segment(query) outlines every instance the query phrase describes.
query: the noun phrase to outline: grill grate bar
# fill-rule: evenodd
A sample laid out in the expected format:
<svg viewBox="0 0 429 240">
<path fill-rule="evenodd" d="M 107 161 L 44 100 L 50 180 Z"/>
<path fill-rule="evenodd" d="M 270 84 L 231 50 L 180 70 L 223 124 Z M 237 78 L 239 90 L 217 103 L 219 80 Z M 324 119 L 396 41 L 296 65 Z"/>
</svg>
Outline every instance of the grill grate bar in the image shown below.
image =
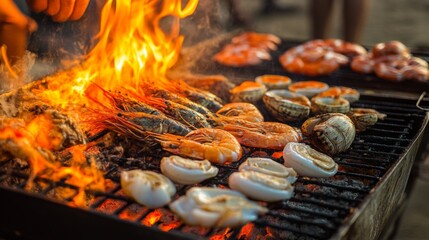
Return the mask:
<svg viewBox="0 0 429 240">
<path fill-rule="evenodd" d="M 309 198 L 304 198 L 296 196 L 291 199 L 288 201 L 293 201 L 303 203 L 309 203 L 317 205 L 324 207 L 329 207 L 327 208 L 335 209 L 348 212 L 350 209 L 347 207 L 346 207 L 339 205 L 331 204 L 313 199 Z"/>
<path fill-rule="evenodd" d="M 301 224 L 305 224 L 317 226 L 327 229 L 334 230 L 336 229 L 335 224 L 331 224 L 319 222 L 317 222 L 317 219 L 305 220 L 307 219 L 301 219 L 300 217 L 293 215 L 290 214 L 290 213 L 287 215 L 283 213 L 278 213 L 270 211 L 266 214 L 271 216 L 276 217 L 293 222 Z M 302 212 L 314 214 L 316 215 L 316 213 L 312 212 L 308 212 L 302 211 Z"/>
<path fill-rule="evenodd" d="M 365 174 L 349 172 L 339 171 L 337 173 L 338 175 L 342 175 L 356 177 L 369 179 L 373 180 L 377 180 L 381 179 L 379 177 Z M 339 164 L 341 164 L 340 162 Z"/>
<path fill-rule="evenodd" d="M 355 141 L 364 140 L 376 140 L 378 142 L 386 140 L 393 141 L 401 142 L 405 143 L 409 143 L 412 141 L 409 139 L 405 139 L 389 137 L 385 136 L 367 135 L 360 135 L 362 136 L 357 136 L 355 139 Z"/>
<path fill-rule="evenodd" d="M 401 154 L 398 153 L 388 152 L 373 150 L 372 151 L 357 149 L 353 149 L 353 152 L 365 154 L 368 154 L 380 156 L 386 155 L 395 156 L 397 157 L 401 155 Z M 343 156 L 342 154 L 341 156 Z"/>
<path fill-rule="evenodd" d="M 304 231 L 297 230 L 297 229 L 286 226 L 284 226 L 267 221 L 260 219 L 258 219 L 252 222 L 256 225 L 259 225 L 263 227 L 270 227 L 282 230 L 285 230 L 290 232 L 295 233 L 302 235 L 308 236 L 317 239 L 323 239 L 323 236 L 322 236 Z"/>
<path fill-rule="evenodd" d="M 363 145 L 371 147 L 375 147 L 386 148 L 394 150 L 403 150 L 407 147 L 393 145 L 381 144 L 377 143 L 365 142 L 364 143 L 360 142 L 354 142 L 355 145 Z"/>
<path fill-rule="evenodd" d="M 336 219 L 337 221 L 338 215 L 336 214 L 330 214 L 312 210 L 307 209 L 300 207 L 293 206 L 287 203 L 286 202 L 283 206 L 283 209 L 286 210 L 288 209 L 300 212 L 306 213 L 312 215 L 318 216 L 331 219 L 337 223 L 339 222 L 335 221 Z M 271 211 L 272 216 L 273 215 L 278 214 L 283 214 L 278 212 L 279 211 Z M 311 224 L 313 224 L 312 222 Z"/>
<path fill-rule="evenodd" d="M 391 123 L 377 122 L 375 126 L 379 127 L 382 126 L 386 127 L 399 128 L 406 128 L 410 129 L 412 128 L 412 124 L 395 124 Z"/>
<path fill-rule="evenodd" d="M 329 187 L 338 189 L 361 193 L 368 193 L 370 189 L 366 188 L 362 188 L 346 186 L 337 185 L 332 183 L 321 182 L 320 180 L 308 179 L 299 179 L 296 181 L 301 183 L 308 184 L 315 184 L 321 186 Z"/>
<path fill-rule="evenodd" d="M 380 170 L 384 171 L 387 168 L 376 165 L 372 165 L 356 163 L 344 162 L 342 161 L 344 160 L 336 160 L 337 163 L 342 165 L 356 167 L 360 168 L 364 168 Z"/>
</svg>

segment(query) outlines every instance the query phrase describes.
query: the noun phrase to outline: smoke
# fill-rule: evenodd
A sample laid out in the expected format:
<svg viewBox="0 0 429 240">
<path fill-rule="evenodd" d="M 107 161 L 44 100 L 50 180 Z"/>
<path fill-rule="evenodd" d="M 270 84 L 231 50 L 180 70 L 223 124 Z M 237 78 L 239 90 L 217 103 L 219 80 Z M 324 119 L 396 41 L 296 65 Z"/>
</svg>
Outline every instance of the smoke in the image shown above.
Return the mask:
<svg viewBox="0 0 429 240">
<path fill-rule="evenodd" d="M 201 41 L 213 38 L 224 31 L 223 28 L 221 9 L 219 0 L 199 0 L 197 8 L 194 14 L 191 16 L 182 20 L 181 23 L 181 32 L 185 37 L 185 46 L 191 46 Z"/>
</svg>

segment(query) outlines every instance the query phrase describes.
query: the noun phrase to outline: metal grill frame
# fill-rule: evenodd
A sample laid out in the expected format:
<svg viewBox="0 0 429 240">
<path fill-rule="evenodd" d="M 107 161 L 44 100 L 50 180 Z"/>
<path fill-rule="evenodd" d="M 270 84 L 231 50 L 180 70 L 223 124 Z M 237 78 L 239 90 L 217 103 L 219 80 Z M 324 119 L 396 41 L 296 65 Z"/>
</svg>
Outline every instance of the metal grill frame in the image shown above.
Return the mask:
<svg viewBox="0 0 429 240">
<path fill-rule="evenodd" d="M 336 157 L 337 162 L 342 166 L 374 169 L 381 172 L 387 170 L 382 177 L 344 171 L 340 171 L 337 175 L 342 175 L 366 179 L 377 182 L 372 189 L 357 188 L 344 186 L 338 186 L 322 179 L 307 179 L 299 178 L 296 184 L 314 184 L 328 188 L 333 187 L 362 194 L 364 198 L 352 199 L 342 196 L 333 197 L 338 201 L 349 202 L 352 208 L 345 208 L 340 205 L 317 201 L 312 198 L 307 199 L 301 194 L 313 194 L 307 190 L 296 188 L 298 201 L 319 205 L 347 213 L 348 217 L 342 221 L 335 220 L 335 226 L 310 219 L 301 219 L 291 215 L 274 212 L 267 214 L 291 223 L 312 225 L 335 232 L 331 239 L 376 239 L 381 232 L 373 227 L 382 228 L 402 197 L 413 162 L 428 120 L 428 115 L 420 114 L 421 121 L 420 129 L 412 129 L 417 134 L 407 142 L 400 139 L 386 137 L 385 141 L 396 141 L 398 146 L 389 146 L 377 143 L 367 144 L 366 147 L 379 148 L 388 148 L 391 152 L 371 152 L 371 154 L 382 154 L 395 160 L 393 162 L 371 157 L 363 158 L 362 161 L 373 161 L 379 165 L 360 163 L 342 162 Z M 0 185 L 0 211 L 9 217 L 0 217 L 0 225 L 5 229 L 14 229 L 15 235 L 28 236 L 35 236 L 42 238 L 50 238 L 63 235 L 66 240 L 72 229 L 79 229 L 79 232 L 73 232 L 69 239 L 81 238 L 104 237 L 111 238 L 116 237 L 162 239 L 170 238 L 179 239 L 197 239 L 210 236 L 223 231 L 218 229 L 211 229 L 203 236 L 192 234 L 186 234 L 180 231 L 174 230 L 167 233 L 159 229 L 159 225 L 152 227 L 143 226 L 139 223 L 151 212 L 146 212 L 133 222 L 121 220 L 116 216 L 131 204 L 122 205 L 111 214 L 102 213 L 96 210 L 106 199 L 114 199 L 122 201 L 127 198 L 113 194 L 118 190 L 117 186 L 108 193 L 93 193 L 106 197 L 93 203 L 90 209 L 72 208 L 59 201 L 48 199 L 42 196 L 57 186 L 73 187 L 62 182 L 53 183 L 39 194 L 30 193 L 20 189 L 13 189 Z M 369 97 L 393 103 L 385 105 L 385 110 L 402 111 L 409 111 L 408 115 L 420 111 L 415 109 L 409 110 L 410 103 L 403 105 L 393 102 L 399 100 L 395 98 Z M 281 205 L 289 211 L 299 211 L 319 218 L 336 219 L 331 214 L 322 212 L 308 212 L 304 209 L 293 205 L 295 198 Z M 290 225 L 284 226 L 260 218 L 253 223 L 257 226 L 267 226 L 303 235 L 302 229 L 291 228 Z M 393 124 L 379 123 L 377 130 L 387 134 L 396 134 Z M 359 158 L 359 151 L 351 153 L 340 154 L 340 160 L 344 158 Z M 237 238 L 240 233 L 240 229 L 231 229 L 228 238 L 232 239 Z M 360 144 L 359 141 L 365 141 L 365 135 L 358 135 L 354 144 Z M 309 239 L 321 237 L 310 232 L 304 235 Z M 363 99 L 357 103 L 358 107 L 367 104 Z M 402 113 L 390 113 L 390 115 L 400 117 Z M 34 214 L 36 218 L 29 217 L 25 218 L 29 213 Z M 382 210 L 378 209 L 380 203 L 385 203 Z M 26 186 L 24 180 L 18 188 Z M 368 104 L 374 103 L 372 99 Z M 392 189 L 396 184 L 398 188 Z"/>
</svg>

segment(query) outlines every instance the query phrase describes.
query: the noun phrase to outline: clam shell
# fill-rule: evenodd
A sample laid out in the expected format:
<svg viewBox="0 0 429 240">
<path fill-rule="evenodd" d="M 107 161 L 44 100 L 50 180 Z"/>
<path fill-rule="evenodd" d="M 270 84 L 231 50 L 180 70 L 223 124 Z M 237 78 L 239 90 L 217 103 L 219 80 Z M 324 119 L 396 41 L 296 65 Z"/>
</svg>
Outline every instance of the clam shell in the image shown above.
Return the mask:
<svg viewBox="0 0 429 240">
<path fill-rule="evenodd" d="M 333 155 L 347 150 L 351 145 L 355 137 L 356 132 L 355 127 L 351 119 L 347 116 L 343 114 L 339 113 L 328 113 L 326 114 L 318 115 L 307 120 L 303 124 L 301 128 L 303 135 L 307 137 L 312 146 L 324 153 Z"/>
<path fill-rule="evenodd" d="M 322 82 L 316 81 L 303 81 L 299 82 L 296 82 L 288 86 L 289 91 L 303 95 L 310 98 L 322 92 L 327 90 L 329 88 L 328 84 Z"/>
<path fill-rule="evenodd" d="M 350 110 L 350 106 L 349 102 L 345 99 L 341 97 L 313 97 L 311 103 L 311 110 L 313 114 L 318 115 L 316 114 L 331 113 L 348 113 Z"/>
<path fill-rule="evenodd" d="M 258 83 L 250 81 L 246 81 L 241 84 L 237 86 L 230 90 L 231 96 L 231 102 L 244 102 L 255 103 L 259 101 L 267 90 L 265 86 L 265 85 Z"/>
<path fill-rule="evenodd" d="M 354 108 L 347 114 L 353 122 L 355 124 L 356 130 L 357 132 L 361 132 L 366 130 L 369 126 L 375 125 L 377 123 L 378 119 L 383 119 L 387 115 L 383 114 L 382 114 L 377 111 L 373 109 L 363 108 Z"/>
<path fill-rule="evenodd" d="M 263 99 L 264 104 L 266 108 L 270 113 L 274 117 L 278 120 L 282 122 L 294 121 L 299 120 L 305 119 L 309 116 L 310 110 L 310 102 L 308 98 L 302 95 L 298 94 L 285 90 L 270 90 L 264 94 Z"/>
<path fill-rule="evenodd" d="M 261 83 L 262 84 L 266 86 L 268 90 L 277 89 L 285 89 L 291 84 L 291 80 L 289 77 L 280 75 L 263 75 L 255 78 L 255 82 Z"/>
</svg>

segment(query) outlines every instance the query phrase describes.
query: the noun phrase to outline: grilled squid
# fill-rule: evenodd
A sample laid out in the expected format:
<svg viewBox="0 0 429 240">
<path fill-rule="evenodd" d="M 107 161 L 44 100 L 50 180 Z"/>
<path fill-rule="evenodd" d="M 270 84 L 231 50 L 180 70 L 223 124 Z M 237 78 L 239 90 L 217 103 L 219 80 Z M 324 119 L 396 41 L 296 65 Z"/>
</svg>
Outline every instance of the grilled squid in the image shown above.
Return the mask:
<svg viewBox="0 0 429 240">
<path fill-rule="evenodd" d="M 287 180 L 292 184 L 297 180 L 297 174 L 294 169 L 285 167 L 283 164 L 278 163 L 271 159 L 267 158 L 247 158 L 245 162 L 242 163 L 239 167 L 239 171 L 254 171 L 273 176 L 283 178 Z"/>
<path fill-rule="evenodd" d="M 338 169 L 338 166 L 330 156 L 324 154 L 313 149 L 309 146 L 303 143 L 290 143 L 286 145 L 283 151 L 284 165 L 293 168 L 300 176 L 315 177 L 329 177 L 335 175 Z"/>
<path fill-rule="evenodd" d="M 287 179 L 253 171 L 241 171 L 232 173 L 229 178 L 229 184 L 230 188 L 238 191 L 253 199 L 267 201 L 269 202 L 285 200 L 291 198 L 293 195 L 293 188 Z"/>
<path fill-rule="evenodd" d="M 134 200 L 138 203 L 148 207 L 149 208 L 155 208 L 163 206 L 167 204 L 171 201 L 171 197 L 175 194 L 176 190 L 174 184 L 166 177 L 161 174 L 150 171 L 136 170 L 129 171 L 125 171 L 121 173 L 121 185 L 123 190 L 125 194 Z"/>
<path fill-rule="evenodd" d="M 267 212 L 267 209 L 249 200 L 240 193 L 232 190 L 215 188 L 206 188 L 194 187 L 187 191 L 186 195 L 179 198 L 168 206 L 175 213 L 186 223 L 190 225 L 197 225 L 205 227 L 232 227 L 242 225 L 248 222 L 256 220 L 259 214 L 263 214 Z"/>
<path fill-rule="evenodd" d="M 166 176 L 172 180 L 177 183 L 184 184 L 193 184 L 201 182 L 209 178 L 216 176 L 218 172 L 218 168 L 212 166 L 208 160 L 198 161 L 200 160 L 194 160 L 183 158 L 179 156 L 174 155 L 172 156 L 162 158 L 160 166 L 162 173 Z"/>
</svg>

